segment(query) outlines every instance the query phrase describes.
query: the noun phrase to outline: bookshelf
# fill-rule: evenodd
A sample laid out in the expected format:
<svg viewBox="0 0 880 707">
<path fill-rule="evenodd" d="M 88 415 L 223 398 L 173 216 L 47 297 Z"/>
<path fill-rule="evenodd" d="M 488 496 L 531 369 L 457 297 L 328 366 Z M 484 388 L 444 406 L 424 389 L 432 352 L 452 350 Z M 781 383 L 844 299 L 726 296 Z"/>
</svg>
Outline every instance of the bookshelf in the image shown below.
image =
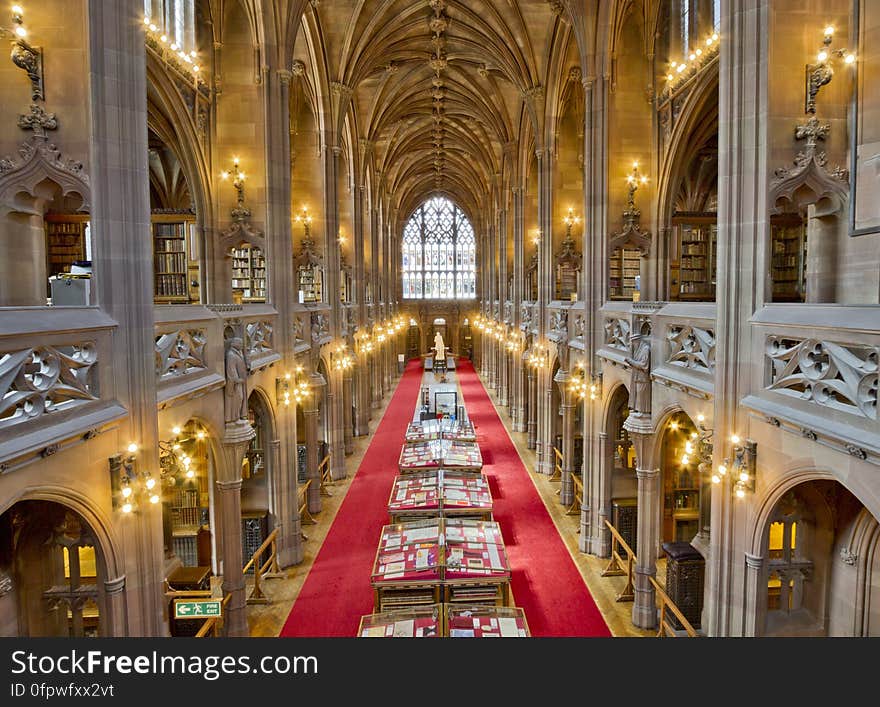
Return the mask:
<svg viewBox="0 0 880 707">
<path fill-rule="evenodd" d="M 804 222 L 798 214 L 771 219 L 771 261 L 772 301 L 777 302 L 805 302 L 806 285 L 805 281 L 806 245 L 806 231 Z"/>
<path fill-rule="evenodd" d="M 187 220 L 179 216 L 164 218 L 155 215 L 151 217 L 152 225 L 154 268 L 154 302 L 159 303 L 188 303 L 190 299 L 189 276 L 187 250 Z"/>
<path fill-rule="evenodd" d="M 265 256 L 259 247 L 248 244 L 244 244 L 232 250 L 232 290 L 241 292 L 242 302 L 266 302 L 266 271 Z"/>
<path fill-rule="evenodd" d="M 190 469 L 194 472 L 191 479 L 182 474 L 167 494 L 172 546 L 174 554 L 180 559 L 182 564 L 189 567 L 211 565 L 211 539 L 209 515 L 210 501 L 208 482 L 207 441 L 196 437 L 194 427 L 188 426 L 181 443 L 183 453 L 191 459 Z"/>
<path fill-rule="evenodd" d="M 70 272 L 73 262 L 87 259 L 87 242 L 89 226 L 89 215 L 46 215 L 45 220 L 47 272 L 47 277 Z"/>
<path fill-rule="evenodd" d="M 675 427 L 670 426 L 664 434 L 663 447 L 664 512 L 663 540 L 669 542 L 689 542 L 699 531 L 701 477 L 699 469 L 699 458 L 696 452 L 696 429 L 686 415 L 678 415 L 673 418 Z"/>
<path fill-rule="evenodd" d="M 677 234 L 674 256 L 671 263 L 672 299 L 699 301 L 715 301 L 717 249 L 717 227 L 714 214 L 684 219 L 675 219 Z"/>
<path fill-rule="evenodd" d="M 299 289 L 302 293 L 302 302 L 320 302 L 323 298 L 323 271 L 320 265 L 307 263 L 298 266 L 298 275 Z"/>
<path fill-rule="evenodd" d="M 624 247 L 617 247 L 612 251 L 609 262 L 609 299 L 614 300 L 632 300 L 633 294 L 636 290 L 636 277 L 640 275 L 642 253 L 639 249 Z"/>
</svg>

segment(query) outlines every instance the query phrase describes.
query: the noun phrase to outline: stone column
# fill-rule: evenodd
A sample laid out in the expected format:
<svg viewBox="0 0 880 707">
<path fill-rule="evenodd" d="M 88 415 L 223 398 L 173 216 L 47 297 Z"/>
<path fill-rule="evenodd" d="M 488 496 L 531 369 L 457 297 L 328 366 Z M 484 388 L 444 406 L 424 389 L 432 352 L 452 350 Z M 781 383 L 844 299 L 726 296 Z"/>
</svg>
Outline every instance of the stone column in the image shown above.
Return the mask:
<svg viewBox="0 0 880 707">
<path fill-rule="evenodd" d="M 551 416 L 558 415 L 558 411 L 553 404 L 553 396 L 551 370 L 541 368 L 537 377 L 538 395 L 543 398 L 543 403 L 538 411 L 536 450 L 537 471 L 551 476 L 554 472 L 555 464 L 554 442 L 552 430 L 553 426 Z"/>
<path fill-rule="evenodd" d="M 586 512 L 582 507 L 581 518 L 581 550 L 602 557 L 610 557 L 611 547 L 611 535 L 604 521 L 612 522 L 612 479 L 613 467 L 610 463 L 612 442 L 605 431 L 601 431 L 597 434 L 598 444 L 601 451 L 598 457 L 598 467 L 594 473 L 594 487 L 598 493 L 590 501 Z"/>
<path fill-rule="evenodd" d="M 380 407 L 382 398 L 381 386 L 379 382 L 378 363 L 378 359 L 379 345 L 375 340 L 373 343 L 373 350 L 367 356 L 367 363 L 369 372 L 371 393 L 371 407 L 376 408 Z"/>
<path fill-rule="evenodd" d="M 536 369 L 532 366 L 528 366 L 528 394 L 527 445 L 528 449 L 535 449 L 537 441 L 537 422 L 536 415 L 537 401 L 536 378 Z"/>
<path fill-rule="evenodd" d="M 305 428 L 307 465 L 306 478 L 312 481 L 307 493 L 309 513 L 314 514 L 319 513 L 322 508 L 322 501 L 320 493 L 320 477 L 318 466 L 320 462 L 318 444 L 319 402 L 318 402 L 322 387 L 325 383 L 321 375 L 312 373 L 311 378 L 311 383 L 308 395 L 304 398 L 303 407 L 303 412 Z"/>
<path fill-rule="evenodd" d="M 103 605 L 100 620 L 102 627 L 101 636 L 114 637 L 123 637 L 129 635 L 126 608 L 125 584 L 126 580 L 124 575 L 117 578 L 105 581 L 103 591 Z"/>
<path fill-rule="evenodd" d="M 353 384 L 352 369 L 350 368 L 342 372 L 342 417 L 344 444 L 344 452 L 346 456 L 353 453 L 352 400 L 352 390 Z"/>
<path fill-rule="evenodd" d="M 500 362 L 501 368 L 500 372 L 499 401 L 499 405 L 504 406 L 508 406 L 509 384 L 509 373 L 507 339 L 505 339 L 499 344 L 500 354 Z"/>
<path fill-rule="evenodd" d="M 739 402 L 761 381 L 755 365 L 747 365 L 756 350 L 750 316 L 764 306 L 767 266 L 769 223 L 768 187 L 772 115 L 769 93 L 770 72 L 771 0 L 732 0 L 721 5 L 719 63 L 718 202 L 718 252 L 717 269 L 720 274 L 759 273 L 761 277 L 719 277 L 717 286 L 716 351 L 716 371 L 723 372 L 715 381 L 713 421 L 714 433 L 713 468 L 722 463 L 728 446 L 720 442 L 735 433 L 745 438 L 749 435 L 749 415 Z M 734 505 L 741 509 L 743 520 L 756 512 L 747 499 L 737 503 L 727 483 L 713 487 L 710 546 L 706 566 L 704 614 L 710 636 L 732 636 L 740 622 L 741 601 L 737 600 L 745 579 L 742 557 L 735 552 L 739 541 Z"/>
<path fill-rule="evenodd" d="M 572 475 L 575 467 L 574 462 L 574 411 L 575 405 L 574 396 L 569 385 L 571 378 L 569 372 L 560 368 L 553 380 L 558 386 L 561 394 L 562 416 L 562 444 L 563 464 L 561 476 L 560 497 L 560 503 L 565 506 L 570 506 L 574 500 L 574 493 Z"/>
<path fill-rule="evenodd" d="M 632 613 L 633 624 L 641 628 L 651 629 L 657 627 L 657 612 L 655 602 L 655 591 L 649 579 L 656 576 L 656 561 L 659 544 L 659 516 L 658 509 L 662 501 L 659 486 L 659 468 L 652 468 L 652 449 L 654 438 L 654 430 L 649 416 L 632 412 L 623 424 L 629 432 L 636 451 L 638 487 L 637 536 L 637 547 L 633 548 L 637 556 L 634 583 L 635 598 Z"/>
<path fill-rule="evenodd" d="M 232 637 L 249 635 L 246 612 L 245 580 L 242 570 L 244 563 L 241 541 L 241 465 L 251 440 L 255 435 L 255 431 L 247 422 L 239 421 L 235 423 L 227 423 L 225 434 L 221 444 L 222 463 L 218 464 L 216 486 L 215 531 L 219 531 L 222 584 L 224 595 L 231 595 L 224 614 L 225 635 Z"/>
<path fill-rule="evenodd" d="M 746 567 L 745 584 L 744 588 L 745 594 L 743 637 L 756 637 L 763 634 L 767 607 L 767 567 L 765 558 L 745 552 Z"/>
<path fill-rule="evenodd" d="M 301 522 L 297 502 L 297 479 L 295 462 L 288 466 L 283 464 L 281 439 L 269 440 L 268 455 L 271 473 L 270 510 L 273 516 L 274 527 L 279 529 L 277 549 L 279 563 L 283 568 L 302 562 L 303 552 L 301 530 Z M 293 418 L 293 435 L 294 449 L 296 440 L 295 408 L 285 408 L 283 418 Z M 287 457 L 296 460 L 295 456 Z"/>
</svg>

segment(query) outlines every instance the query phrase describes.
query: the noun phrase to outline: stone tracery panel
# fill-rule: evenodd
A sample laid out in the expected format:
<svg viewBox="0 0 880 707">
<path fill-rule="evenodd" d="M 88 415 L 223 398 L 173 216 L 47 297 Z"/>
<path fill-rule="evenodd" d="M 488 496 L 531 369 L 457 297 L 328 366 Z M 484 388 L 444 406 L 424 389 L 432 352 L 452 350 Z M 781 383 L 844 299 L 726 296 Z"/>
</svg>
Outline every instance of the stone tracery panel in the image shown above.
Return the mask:
<svg viewBox="0 0 880 707">
<path fill-rule="evenodd" d="M 606 319 L 604 327 L 605 333 L 605 346 L 611 349 L 622 351 L 629 355 L 631 350 L 630 343 L 631 325 L 628 319 L 624 318 L 615 317 Z"/>
<path fill-rule="evenodd" d="M 205 329 L 184 329 L 157 335 L 155 343 L 156 376 L 159 381 L 172 377 L 184 375 L 206 369 L 204 350 L 207 339 Z"/>
<path fill-rule="evenodd" d="M 42 346 L 0 353 L 0 428 L 10 427 L 46 414 L 70 408 L 98 398 L 97 366 L 98 356 L 95 342 L 88 341 L 59 346 Z"/>
<path fill-rule="evenodd" d="M 806 339 L 802 340 L 771 336 L 767 340 L 765 355 L 770 365 L 766 389 L 852 414 L 877 420 L 878 366 L 880 359 L 880 347 Z"/>
<path fill-rule="evenodd" d="M 666 363 L 712 374 L 715 368 L 715 334 L 713 330 L 686 325 L 674 325 L 667 328 L 667 341 L 669 345 L 669 355 Z"/>
</svg>

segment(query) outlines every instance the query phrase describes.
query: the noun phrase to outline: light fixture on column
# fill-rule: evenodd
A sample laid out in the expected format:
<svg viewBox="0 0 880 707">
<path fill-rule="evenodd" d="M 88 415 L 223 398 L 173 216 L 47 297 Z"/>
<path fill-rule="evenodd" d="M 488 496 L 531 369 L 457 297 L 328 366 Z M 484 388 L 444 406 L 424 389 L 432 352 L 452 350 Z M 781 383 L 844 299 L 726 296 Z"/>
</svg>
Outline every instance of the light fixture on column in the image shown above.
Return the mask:
<svg viewBox="0 0 880 707">
<path fill-rule="evenodd" d="M 756 466 L 756 442 L 749 440 L 742 440 L 736 433 L 730 437 L 731 451 L 731 456 L 725 458 L 722 464 L 718 466 L 712 477 L 713 484 L 719 484 L 726 479 L 733 485 L 736 498 L 743 498 L 747 491 L 754 491 Z"/>
<path fill-rule="evenodd" d="M 541 241 L 542 234 L 540 229 L 536 229 L 533 233 L 532 237 L 532 241 L 536 248 L 536 250 Z"/>
<path fill-rule="evenodd" d="M 233 186 L 236 191 L 236 197 L 237 205 L 231 212 L 234 218 L 241 219 L 248 218 L 251 214 L 249 209 L 244 206 L 244 183 L 246 179 L 246 174 L 241 170 L 239 158 L 234 155 L 231 169 L 222 171 L 220 175 L 221 179 L 225 181 L 231 178 Z"/>
<path fill-rule="evenodd" d="M 349 369 L 353 366 L 353 361 L 347 350 L 347 344 L 342 340 L 330 354 L 331 358 L 331 367 L 337 370 L 344 371 Z"/>
<path fill-rule="evenodd" d="M 714 56 L 718 53 L 720 36 L 717 32 L 713 32 L 701 42 L 696 42 L 691 50 L 682 62 L 671 61 L 666 76 L 667 81 L 664 92 L 670 91 L 689 77 L 694 75 Z"/>
<path fill-rule="evenodd" d="M 847 49 L 831 47 L 835 30 L 833 26 L 829 25 L 824 28 L 823 42 L 817 54 L 816 63 L 807 66 L 807 93 L 805 109 L 808 114 L 816 114 L 816 98 L 822 86 L 827 85 L 833 77 L 834 73 L 833 64 L 837 58 L 847 65 L 854 65 L 856 60 L 855 55 Z"/>
<path fill-rule="evenodd" d="M 540 343 L 535 343 L 527 358 L 527 363 L 535 369 L 539 369 L 547 367 L 549 363 L 549 352 L 546 346 Z"/>
<path fill-rule="evenodd" d="M 0 36 L 9 37 L 12 44 L 11 59 L 14 64 L 26 72 L 31 83 L 32 101 L 45 100 L 43 81 L 43 60 L 41 48 L 32 46 L 27 40 L 28 32 L 24 25 L 24 11 L 21 5 L 16 4 L 11 7 L 13 27 L 0 27 Z"/>
<path fill-rule="evenodd" d="M 308 212 L 308 208 L 304 205 L 302 209 L 295 217 L 295 222 L 303 226 L 304 234 L 304 242 L 308 240 L 311 244 L 312 238 L 311 240 L 310 226 L 312 221 L 312 217 Z"/>
<path fill-rule="evenodd" d="M 563 220 L 566 226 L 566 239 L 571 239 L 571 230 L 573 225 L 579 225 L 581 220 L 579 216 L 575 216 L 572 208 L 569 208 L 567 214 Z"/>
<path fill-rule="evenodd" d="M 186 51 L 165 33 L 164 29 L 155 23 L 150 16 L 145 15 L 143 19 L 143 26 L 148 46 L 161 55 L 162 60 L 170 64 L 179 70 L 189 72 L 197 83 L 204 83 L 200 74 L 201 70 L 197 52 L 194 50 Z"/>
<path fill-rule="evenodd" d="M 127 448 L 125 453 L 120 453 L 109 458 L 109 468 L 111 480 L 111 489 L 113 508 L 125 514 L 129 514 L 136 511 L 141 503 L 157 504 L 160 499 L 157 479 L 149 472 L 137 472 L 137 453 L 139 449 L 137 443 L 130 443 Z"/>
</svg>

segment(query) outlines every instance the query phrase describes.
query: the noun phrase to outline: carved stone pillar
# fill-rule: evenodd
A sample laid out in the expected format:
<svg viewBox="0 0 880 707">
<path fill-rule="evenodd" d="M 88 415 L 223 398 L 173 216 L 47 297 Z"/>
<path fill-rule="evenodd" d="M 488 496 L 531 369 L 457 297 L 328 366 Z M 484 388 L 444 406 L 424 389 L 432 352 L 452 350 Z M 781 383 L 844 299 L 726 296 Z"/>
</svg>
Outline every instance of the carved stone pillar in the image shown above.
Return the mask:
<svg viewBox="0 0 880 707">
<path fill-rule="evenodd" d="M 279 529 L 277 549 L 279 565 L 286 567 L 302 562 L 303 554 L 299 510 L 296 503 L 297 493 L 296 464 L 283 465 L 282 460 L 282 441 L 278 439 L 270 441 L 268 450 L 271 473 L 270 509 L 274 526 Z M 295 411 L 291 408 L 287 408 L 284 416 L 293 418 L 293 440 L 296 440 Z"/>
<path fill-rule="evenodd" d="M 651 456 L 654 437 L 653 427 L 649 416 L 631 413 L 623 425 L 628 431 L 636 451 L 638 487 L 637 536 L 637 547 L 633 548 L 637 556 L 634 587 L 635 597 L 632 613 L 633 622 L 636 626 L 648 629 L 655 628 L 657 624 L 657 612 L 655 602 L 655 591 L 649 579 L 656 576 L 656 561 L 660 536 L 658 508 L 662 502 L 659 486 L 659 468 L 653 468 Z"/>
<path fill-rule="evenodd" d="M 245 582 L 242 570 L 244 564 L 241 541 L 241 465 L 251 440 L 255 435 L 254 429 L 246 422 L 227 423 L 225 434 L 221 444 L 222 462 L 217 469 L 215 527 L 219 531 L 222 583 L 223 593 L 230 596 L 224 619 L 224 629 L 227 636 L 248 636 L 248 629 L 246 611 Z"/>
<path fill-rule="evenodd" d="M 552 383 L 549 370 L 542 368 L 538 374 L 537 379 L 538 397 L 543 400 L 538 411 L 536 449 L 536 471 L 549 475 L 554 474 L 555 462 L 552 416 L 558 414 L 558 409 L 554 409 Z"/>
<path fill-rule="evenodd" d="M 343 427 L 344 449 L 345 456 L 353 453 L 353 430 L 352 423 L 353 419 L 352 410 L 352 392 L 353 380 L 350 368 L 343 372 L 342 379 L 342 413 L 341 420 Z"/>
<path fill-rule="evenodd" d="M 600 557 L 609 557 L 611 550 L 611 535 L 604 521 L 613 522 L 611 506 L 613 466 L 611 462 L 612 456 L 611 443 L 606 432 L 600 431 L 597 436 L 600 452 L 593 487 L 596 491 L 596 495 L 590 502 L 590 506 L 594 509 L 592 533 L 586 533 L 589 540 L 589 547 L 583 546 L 582 550 L 596 555 Z M 588 529 L 584 527 L 582 514 L 582 521 L 581 534 L 585 534 Z"/>
<path fill-rule="evenodd" d="M 575 405 L 574 396 L 569 385 L 571 378 L 569 372 L 560 368 L 553 379 L 559 388 L 561 396 L 562 418 L 562 447 L 563 463 L 561 475 L 560 498 L 560 503 L 569 507 L 574 501 L 572 474 L 575 468 L 574 461 L 574 411 Z"/>
<path fill-rule="evenodd" d="M 536 449 L 537 433 L 537 420 L 536 416 L 537 400 L 536 371 L 534 367 L 528 365 L 528 383 L 527 428 L 527 447 L 530 449 Z"/>
<path fill-rule="evenodd" d="M 509 360 L 507 345 L 503 340 L 499 345 L 500 355 L 499 397 L 499 404 L 502 406 L 508 406 L 509 385 L 508 376 L 509 371 L 508 358 Z"/>
<path fill-rule="evenodd" d="M 103 612 L 101 616 L 101 622 L 102 626 L 101 635 L 108 637 L 123 637 L 129 635 L 127 617 L 125 595 L 125 575 L 117 578 L 104 581 L 103 594 Z"/>
<path fill-rule="evenodd" d="M 311 481 L 307 494 L 309 512 L 313 514 L 319 513 L 322 508 L 322 501 L 320 493 L 320 477 L 318 466 L 320 462 L 318 445 L 319 399 L 324 382 L 323 377 L 317 374 L 311 374 L 312 381 L 309 395 L 304 398 L 303 411 L 305 430 L 307 463 L 306 478 Z"/>
<path fill-rule="evenodd" d="M 767 606 L 767 568 L 766 559 L 749 553 L 745 553 L 746 566 L 744 608 L 743 637 L 754 637 L 762 635 L 764 629 Z"/>
<path fill-rule="evenodd" d="M 379 383 L 377 354 L 374 343 L 374 348 L 372 352 L 366 356 L 369 373 L 371 396 L 371 408 L 380 408 L 382 397 L 381 387 Z"/>
</svg>

